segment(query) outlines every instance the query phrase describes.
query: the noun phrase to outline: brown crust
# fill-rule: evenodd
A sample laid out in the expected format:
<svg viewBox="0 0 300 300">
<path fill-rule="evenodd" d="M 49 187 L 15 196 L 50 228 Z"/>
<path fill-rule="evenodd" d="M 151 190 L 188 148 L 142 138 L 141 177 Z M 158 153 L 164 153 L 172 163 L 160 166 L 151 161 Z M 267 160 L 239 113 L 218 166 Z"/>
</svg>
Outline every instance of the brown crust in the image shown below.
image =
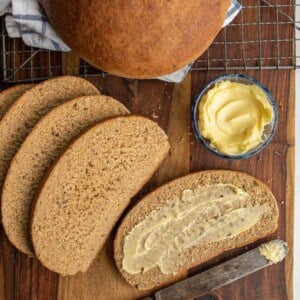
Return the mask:
<svg viewBox="0 0 300 300">
<path fill-rule="evenodd" d="M 278 217 L 279 213 L 275 198 L 267 186 L 252 176 L 241 172 L 222 170 L 209 170 L 194 173 L 175 179 L 153 191 L 136 204 L 124 218 L 118 228 L 114 242 L 114 254 L 116 265 L 118 269 L 126 280 L 131 284 L 142 290 L 149 289 L 156 289 L 177 281 L 186 277 L 189 269 L 194 267 L 217 256 L 223 252 L 249 244 L 274 232 L 278 225 Z M 210 180 L 212 184 L 222 182 L 232 183 L 245 189 L 253 197 L 256 192 L 260 199 L 252 199 L 252 201 L 269 202 L 271 205 L 273 215 L 268 216 L 269 223 L 263 228 L 261 219 L 257 224 L 242 234 L 229 240 L 233 243 L 229 243 L 227 239 L 225 247 L 218 247 L 218 243 L 212 243 L 211 246 L 207 246 L 200 250 L 195 247 L 186 254 L 190 257 L 194 257 L 195 261 L 184 267 L 175 275 L 166 275 L 161 273 L 158 266 L 142 274 L 132 275 L 125 272 L 122 268 L 122 263 L 124 239 L 128 232 L 154 209 L 163 203 L 164 199 L 155 196 L 162 194 L 165 195 L 168 187 L 175 187 L 176 190 L 176 184 L 189 188 L 202 182 L 207 184 Z M 250 235 L 256 230 L 256 235 Z M 178 191 L 181 190 L 179 186 Z"/>
<path fill-rule="evenodd" d="M 40 184 L 32 204 L 30 214 L 30 234 L 33 247 L 35 249 L 35 245 L 32 230 L 35 208 L 37 204 L 39 196 L 48 178 L 55 167 L 60 160 L 68 150 L 70 146 L 71 146 L 86 133 L 93 128 L 97 126 L 101 123 L 101 124 L 109 122 L 116 118 L 114 117 L 108 118 L 103 121 L 91 126 L 84 131 L 78 136 L 71 141 L 68 147 L 66 147 L 64 151 L 62 151 L 60 155 L 48 170 Z M 170 145 L 166 152 L 162 154 L 161 159 L 154 167 L 156 171 L 165 159 L 170 149 Z M 39 255 L 34 251 L 37 258 L 43 266 L 54 272 L 58 271 L 53 269 L 46 264 L 45 264 Z M 153 174 L 149 174 L 149 175 L 140 186 L 137 187 L 134 193 L 135 194 L 149 181 Z M 145 118 L 137 115 L 129 115 L 127 116 L 116 117 L 119 118 L 129 118 L 138 117 Z M 94 258 L 90 263 L 91 264 L 101 250 L 103 248 L 99 248 Z M 123 211 L 120 211 L 117 216 L 117 220 L 122 216 Z M 110 233 L 109 231 L 104 238 L 107 239 Z M 60 274 L 64 276 L 70 274 Z M 89 267 L 85 270 L 81 272 L 87 271 Z M 127 205 L 128 205 L 131 199 L 130 198 Z M 155 123 L 154 121 L 151 122 Z"/>
<path fill-rule="evenodd" d="M 83 58 L 96 67 L 115 75 L 131 78 L 151 78 L 171 73 L 185 66 L 200 56 L 210 45 L 220 30 L 224 22 L 227 11 L 230 5 L 230 0 L 184 0 L 162 1 L 158 0 L 134 1 L 117 0 L 113 1 L 94 1 L 88 2 L 84 0 L 73 1 L 41 0 L 47 15 L 55 28 L 67 44 Z"/>
<path fill-rule="evenodd" d="M 65 76 L 60 76 L 49 79 L 46 80 L 40 83 L 35 85 L 31 88 L 23 93 L 23 95 L 9 107 L 12 108 L 18 105 L 19 102 L 22 101 L 23 97 L 25 98 L 30 93 L 35 91 L 35 89 L 39 89 L 43 88 L 44 85 L 51 81 L 52 82 L 54 82 L 61 79 L 74 78 L 80 78 L 80 77 L 69 75 L 63 75 Z M 99 91 L 91 82 L 91 88 L 94 88 L 96 95 L 101 93 Z"/>
</svg>

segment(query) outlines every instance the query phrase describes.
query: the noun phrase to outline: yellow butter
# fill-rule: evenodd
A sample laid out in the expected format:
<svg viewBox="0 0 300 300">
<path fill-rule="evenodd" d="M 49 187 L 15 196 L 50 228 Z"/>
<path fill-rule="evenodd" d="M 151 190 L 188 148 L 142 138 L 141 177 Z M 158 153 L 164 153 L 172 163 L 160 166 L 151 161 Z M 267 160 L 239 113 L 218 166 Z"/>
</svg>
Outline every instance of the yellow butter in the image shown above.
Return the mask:
<svg viewBox="0 0 300 300">
<path fill-rule="evenodd" d="M 255 85 L 248 85 L 240 83 L 228 81 L 224 81 L 215 85 L 202 99 L 199 106 L 199 119 L 198 123 L 202 136 L 209 140 L 212 147 L 223 153 L 231 155 L 242 154 L 259 145 L 262 141 L 265 126 L 271 122 L 273 118 L 273 110 L 265 94 L 260 88 Z"/>
<path fill-rule="evenodd" d="M 185 254 L 187 250 L 197 245 L 211 243 L 236 236 L 245 231 L 257 223 L 261 216 L 271 208 L 266 204 L 259 206 L 252 206 L 250 196 L 242 190 L 232 185 L 226 184 L 217 184 L 198 188 L 194 190 L 184 190 L 180 197 L 171 203 L 167 203 L 163 206 L 153 211 L 141 222 L 134 227 L 125 238 L 123 253 L 122 267 L 127 273 L 136 274 L 143 272 L 157 266 L 163 274 L 169 274 L 176 273 L 180 267 L 188 263 L 188 258 Z"/>
<path fill-rule="evenodd" d="M 274 240 L 267 243 L 262 244 L 259 248 L 260 253 L 268 259 L 269 261 L 273 263 L 277 263 L 283 260 L 287 254 L 288 251 L 288 247 L 286 243 L 281 240 Z"/>
</svg>

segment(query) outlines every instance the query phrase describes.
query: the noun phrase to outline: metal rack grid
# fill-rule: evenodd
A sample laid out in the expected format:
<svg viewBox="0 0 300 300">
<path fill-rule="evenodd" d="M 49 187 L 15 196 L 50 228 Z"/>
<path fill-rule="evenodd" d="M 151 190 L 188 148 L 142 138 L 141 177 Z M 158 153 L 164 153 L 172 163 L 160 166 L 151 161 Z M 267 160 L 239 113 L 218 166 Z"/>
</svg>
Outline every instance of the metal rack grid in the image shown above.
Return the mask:
<svg viewBox="0 0 300 300">
<path fill-rule="evenodd" d="M 273 69 L 292 69 L 300 67 L 300 57 L 296 57 L 295 50 L 296 38 L 294 29 L 300 26 L 300 20 L 295 20 L 295 10 L 300 8 L 300 5 L 293 0 L 239 0 L 244 7 L 234 21 L 220 32 L 211 46 L 193 65 L 192 71 L 228 70 Z M 17 82 L 42 80 L 47 78 L 64 74 L 76 74 L 84 77 L 91 76 L 107 76 L 109 75 L 92 67 L 87 63 L 73 55 L 28 47 L 19 39 L 10 39 L 6 33 L 3 18 L 0 30 L 0 54 L 2 73 L 2 80 L 6 82 Z"/>
</svg>

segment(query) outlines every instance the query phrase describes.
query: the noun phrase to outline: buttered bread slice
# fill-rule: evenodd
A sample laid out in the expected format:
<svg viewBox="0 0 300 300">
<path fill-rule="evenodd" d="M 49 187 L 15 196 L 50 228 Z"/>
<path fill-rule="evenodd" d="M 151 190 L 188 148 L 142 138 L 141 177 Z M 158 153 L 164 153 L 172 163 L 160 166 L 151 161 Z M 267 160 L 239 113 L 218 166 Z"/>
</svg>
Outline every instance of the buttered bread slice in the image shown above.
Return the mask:
<svg viewBox="0 0 300 300">
<path fill-rule="evenodd" d="M 86 129 L 104 119 L 117 116 L 129 114 L 129 111 L 119 102 L 113 98 L 101 95 L 87 96 L 76 98 L 58 106 L 41 119 L 28 135 L 11 162 L 7 175 L 4 182 L 2 196 L 2 220 L 5 231 L 10 241 L 21 251 L 32 256 L 34 255 L 30 240 L 29 223 L 29 216 L 32 202 L 39 185 L 43 177 L 48 169 L 67 145 L 79 134 Z"/>
<path fill-rule="evenodd" d="M 35 254 L 44 266 L 55 272 L 65 275 L 72 275 L 80 271 L 85 272 L 104 244 L 113 227 L 132 198 L 150 178 L 165 158 L 169 150 L 168 138 L 162 129 L 154 122 L 146 118 L 138 116 L 124 116 L 110 119 L 97 124 L 81 135 L 67 148 L 46 176 L 38 191 L 32 211 L 31 230 L 31 236 Z"/>
<path fill-rule="evenodd" d="M 192 174 L 175 180 L 157 189 L 142 199 L 126 216 L 118 229 L 114 244 L 114 254 L 117 267 L 127 281 L 131 284 L 142 290 L 157 288 L 186 277 L 188 270 L 228 250 L 248 244 L 266 236 L 275 231 L 278 225 L 278 209 L 276 200 L 269 189 L 264 184 L 247 174 L 223 170 L 221 171 L 206 171 Z"/>
</svg>

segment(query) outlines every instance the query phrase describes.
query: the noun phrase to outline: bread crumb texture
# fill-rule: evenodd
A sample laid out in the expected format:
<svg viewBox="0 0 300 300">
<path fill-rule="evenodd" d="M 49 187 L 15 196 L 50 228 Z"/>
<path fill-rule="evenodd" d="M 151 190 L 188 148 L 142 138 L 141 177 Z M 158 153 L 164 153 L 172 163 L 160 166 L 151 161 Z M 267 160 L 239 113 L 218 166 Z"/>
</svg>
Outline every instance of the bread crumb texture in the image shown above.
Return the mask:
<svg viewBox="0 0 300 300">
<path fill-rule="evenodd" d="M 45 266 L 54 271 L 63 275 L 72 275 L 80 271 L 85 272 L 102 247 L 111 230 L 131 199 L 154 173 L 169 151 L 169 145 L 167 137 L 163 130 L 155 123 L 145 118 L 137 116 L 126 116 L 108 120 L 94 126 L 76 140 L 72 144 L 60 158 L 49 173 L 37 196 L 32 213 L 31 231 L 33 244 L 36 256 Z"/>
<path fill-rule="evenodd" d="M 76 98 L 58 106 L 41 119 L 29 134 L 14 157 L 11 163 L 4 183 L 2 195 L 2 222 L 6 233 L 9 239 L 20 251 L 31 256 L 34 255 L 30 239 L 29 220 L 31 205 L 40 183 L 47 170 L 58 157 L 61 152 L 68 146 L 72 139 L 91 126 L 106 118 L 122 115 L 129 114 L 129 111 L 119 102 L 113 98 L 101 95 L 87 96 Z"/>
<path fill-rule="evenodd" d="M 35 84 L 19 84 L 21 85 L 16 85 L 10 88 L 4 89 L 6 90 L 1 91 L 0 96 L 0 120 L 5 114 L 10 106 L 20 97 L 28 90 L 32 88 Z"/>
<path fill-rule="evenodd" d="M 220 170 L 216 171 L 204 171 L 192 174 L 186 176 L 172 181 L 155 190 L 142 199 L 125 217 L 118 229 L 114 243 L 114 254 L 117 267 L 127 281 L 134 286 L 141 290 L 155 289 L 166 285 L 186 277 L 189 269 L 198 265 L 231 249 L 243 246 L 267 236 L 275 231 L 278 225 L 278 209 L 276 200 L 267 186 L 253 177 L 243 173 L 231 171 Z M 194 191 L 202 187 L 220 185 L 220 184 L 233 186 L 247 195 L 236 202 L 242 211 L 247 207 L 251 210 L 261 206 L 258 220 L 253 223 L 257 216 L 250 218 L 252 221 L 246 226 L 242 232 L 233 234 L 220 240 L 216 232 L 216 236 L 208 237 L 179 253 L 178 257 L 173 259 L 176 260 L 184 261 L 184 264 L 179 263 L 175 273 L 169 274 L 164 274 L 157 265 L 146 271 L 135 274 L 130 274 L 125 271 L 122 266 L 124 255 L 124 249 L 125 239 L 136 225 L 142 222 L 154 211 L 164 207 L 168 203 L 172 206 L 178 199 L 182 198 L 182 194 L 188 190 Z M 228 205 L 220 204 L 218 209 L 225 210 Z M 209 203 L 206 211 L 211 214 L 211 207 Z M 244 215 L 244 218 L 238 222 L 243 222 L 248 219 Z M 210 216 L 211 221 L 214 221 L 213 216 Z"/>
<path fill-rule="evenodd" d="M 63 76 L 47 80 L 35 86 L 27 91 L 10 106 L 0 123 L 0 191 L 11 160 L 26 137 L 39 120 L 55 107 L 67 101 L 77 97 L 88 95 L 96 95 L 100 93 L 91 83 L 84 79 L 78 77 L 68 76 Z"/>
</svg>

